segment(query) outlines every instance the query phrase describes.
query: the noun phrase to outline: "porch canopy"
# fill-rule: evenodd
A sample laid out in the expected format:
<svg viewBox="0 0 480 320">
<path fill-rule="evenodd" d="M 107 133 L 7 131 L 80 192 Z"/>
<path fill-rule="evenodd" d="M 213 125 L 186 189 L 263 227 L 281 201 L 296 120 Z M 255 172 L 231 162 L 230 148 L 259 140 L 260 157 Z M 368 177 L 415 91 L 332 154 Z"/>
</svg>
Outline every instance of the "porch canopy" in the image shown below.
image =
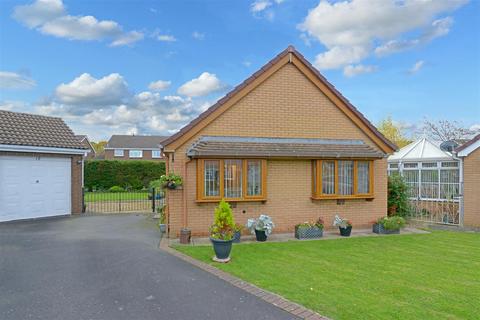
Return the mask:
<svg viewBox="0 0 480 320">
<path fill-rule="evenodd" d="M 279 138 L 251 137 L 223 136 L 203 136 L 187 150 L 187 155 L 191 158 L 224 158 L 231 157 L 254 158 L 298 158 L 305 159 L 338 158 L 384 158 L 385 154 L 371 147 L 361 140 L 333 139 Z"/>
</svg>

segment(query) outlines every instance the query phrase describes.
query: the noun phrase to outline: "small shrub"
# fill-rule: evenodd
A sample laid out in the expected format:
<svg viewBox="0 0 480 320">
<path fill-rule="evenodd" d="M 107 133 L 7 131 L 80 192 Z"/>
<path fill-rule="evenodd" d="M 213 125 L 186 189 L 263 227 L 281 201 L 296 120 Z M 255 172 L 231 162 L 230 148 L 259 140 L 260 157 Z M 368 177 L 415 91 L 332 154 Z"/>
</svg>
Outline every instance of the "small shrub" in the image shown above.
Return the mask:
<svg viewBox="0 0 480 320">
<path fill-rule="evenodd" d="M 124 188 L 123 188 L 119 186 L 112 186 L 112 187 L 108 189 L 108 191 L 114 193 L 123 192 L 125 191 Z"/>
<path fill-rule="evenodd" d="M 375 222 L 382 225 L 383 225 L 384 229 L 389 230 L 398 230 L 404 227 L 406 222 L 404 218 L 399 216 L 393 216 L 391 217 L 384 217 L 380 218 Z"/>
<path fill-rule="evenodd" d="M 249 229 L 252 234 L 255 234 L 255 230 L 262 231 L 264 231 L 267 236 L 271 234 L 272 231 L 275 226 L 272 219 L 267 215 L 263 214 L 262 214 L 257 218 L 251 218 L 247 220 L 247 226 L 246 224 L 247 229 Z"/>
<path fill-rule="evenodd" d="M 404 178 L 399 175 L 393 175 L 388 177 L 388 216 L 393 216 L 397 215 L 402 216 L 406 216 L 408 213 L 408 194 L 409 186 L 405 182 Z"/>
<path fill-rule="evenodd" d="M 221 240 L 232 240 L 234 235 L 235 229 L 235 224 L 231 207 L 223 198 L 215 210 L 215 218 L 210 230 L 211 238 Z"/>
<path fill-rule="evenodd" d="M 333 226 L 337 226 L 344 229 L 348 227 L 351 227 L 352 225 L 351 221 L 347 219 L 342 218 L 337 215 L 336 215 L 334 219 Z"/>
</svg>

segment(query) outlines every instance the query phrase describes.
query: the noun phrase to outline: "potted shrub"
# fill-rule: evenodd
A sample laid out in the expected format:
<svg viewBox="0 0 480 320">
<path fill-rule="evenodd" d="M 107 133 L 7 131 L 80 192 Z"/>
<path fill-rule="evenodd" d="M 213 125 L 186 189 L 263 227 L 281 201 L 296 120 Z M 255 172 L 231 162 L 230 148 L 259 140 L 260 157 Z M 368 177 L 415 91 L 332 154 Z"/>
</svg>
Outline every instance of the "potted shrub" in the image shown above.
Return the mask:
<svg viewBox="0 0 480 320">
<path fill-rule="evenodd" d="M 234 229 L 234 235 L 233 242 L 235 243 L 239 243 L 241 239 L 241 232 L 243 228 L 243 226 L 239 224 L 235 224 Z"/>
<path fill-rule="evenodd" d="M 320 218 L 314 223 L 305 222 L 301 224 L 297 224 L 295 227 L 295 238 L 300 239 L 310 239 L 319 238 L 323 236 L 324 221 Z"/>
<path fill-rule="evenodd" d="M 228 262 L 230 259 L 230 255 L 235 229 L 235 225 L 233 217 L 232 210 L 229 204 L 224 200 L 223 198 L 216 209 L 215 207 L 215 218 L 213 223 L 210 229 L 210 239 L 213 245 L 215 253 L 214 261 L 221 262 Z"/>
<path fill-rule="evenodd" d="M 166 221 L 165 206 L 163 206 L 156 209 L 159 214 L 159 228 L 161 233 L 165 233 L 166 231 Z"/>
<path fill-rule="evenodd" d="M 167 188 L 172 190 L 176 189 L 182 185 L 183 183 L 181 176 L 174 174 L 176 173 L 171 172 L 166 175 L 162 175 L 159 180 L 160 180 L 159 183 L 163 188 Z"/>
<path fill-rule="evenodd" d="M 405 225 L 405 219 L 399 216 L 393 216 L 391 217 L 383 217 L 378 219 L 373 225 L 372 230 L 374 233 L 381 234 L 398 234 L 400 233 L 400 229 Z"/>
<path fill-rule="evenodd" d="M 350 221 L 346 219 L 341 218 L 337 215 L 336 214 L 334 221 L 333 226 L 337 226 L 339 227 L 340 235 L 342 236 L 349 237 L 351 233 L 352 227 L 352 225 Z"/>
<path fill-rule="evenodd" d="M 274 225 L 272 219 L 267 215 L 262 214 L 257 218 L 251 218 L 247 220 L 247 226 L 246 224 L 247 229 L 249 229 L 251 233 L 256 235 L 256 240 L 262 242 L 266 241 L 268 236 L 269 235 L 270 235 L 274 227 Z"/>
</svg>

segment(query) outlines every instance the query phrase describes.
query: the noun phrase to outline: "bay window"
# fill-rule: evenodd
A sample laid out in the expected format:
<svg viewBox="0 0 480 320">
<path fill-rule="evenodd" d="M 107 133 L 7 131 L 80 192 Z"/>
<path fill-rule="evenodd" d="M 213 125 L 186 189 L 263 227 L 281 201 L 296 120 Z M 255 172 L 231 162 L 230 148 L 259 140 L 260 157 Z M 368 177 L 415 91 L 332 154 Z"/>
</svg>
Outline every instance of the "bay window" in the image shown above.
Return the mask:
<svg viewBox="0 0 480 320">
<path fill-rule="evenodd" d="M 266 196 L 266 160 L 254 159 L 199 159 L 197 163 L 197 201 L 217 201 L 223 198 L 230 201 L 242 201 L 265 200 Z"/>
<path fill-rule="evenodd" d="M 337 199 L 360 198 L 373 198 L 373 161 L 369 160 L 314 160 L 312 164 L 312 198 L 317 199 Z"/>
</svg>

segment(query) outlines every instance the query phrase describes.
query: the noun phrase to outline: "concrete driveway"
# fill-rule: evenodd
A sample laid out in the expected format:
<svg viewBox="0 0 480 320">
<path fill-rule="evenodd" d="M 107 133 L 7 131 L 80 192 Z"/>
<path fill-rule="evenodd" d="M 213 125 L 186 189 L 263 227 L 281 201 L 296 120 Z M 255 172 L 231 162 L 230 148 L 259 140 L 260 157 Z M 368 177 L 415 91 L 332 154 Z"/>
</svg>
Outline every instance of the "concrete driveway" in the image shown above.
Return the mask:
<svg viewBox="0 0 480 320">
<path fill-rule="evenodd" d="M 146 216 L 125 215 L 121 216 L 89 216 L 0 224 L 0 319 L 181 319 L 293 319 L 291 315 L 189 264 L 158 249 L 159 238 L 154 223 Z"/>
</svg>

